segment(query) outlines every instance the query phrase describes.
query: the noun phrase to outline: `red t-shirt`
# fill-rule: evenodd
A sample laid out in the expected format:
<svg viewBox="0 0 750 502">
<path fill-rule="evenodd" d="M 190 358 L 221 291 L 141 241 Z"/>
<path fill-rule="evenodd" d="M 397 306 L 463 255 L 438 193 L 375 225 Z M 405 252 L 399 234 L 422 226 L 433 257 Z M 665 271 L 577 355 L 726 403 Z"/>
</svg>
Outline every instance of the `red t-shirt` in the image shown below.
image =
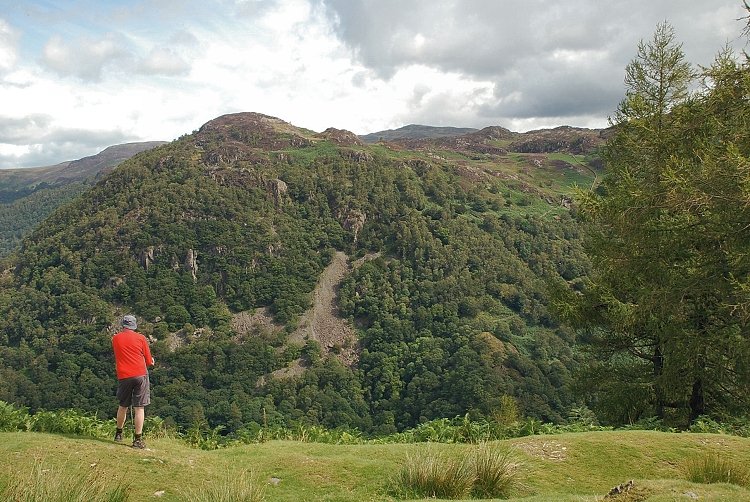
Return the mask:
<svg viewBox="0 0 750 502">
<path fill-rule="evenodd" d="M 117 378 L 122 379 L 146 375 L 147 371 L 146 365 L 151 366 L 154 364 L 146 338 L 141 334 L 127 328 L 113 336 L 112 343 L 115 357 Z"/>
</svg>

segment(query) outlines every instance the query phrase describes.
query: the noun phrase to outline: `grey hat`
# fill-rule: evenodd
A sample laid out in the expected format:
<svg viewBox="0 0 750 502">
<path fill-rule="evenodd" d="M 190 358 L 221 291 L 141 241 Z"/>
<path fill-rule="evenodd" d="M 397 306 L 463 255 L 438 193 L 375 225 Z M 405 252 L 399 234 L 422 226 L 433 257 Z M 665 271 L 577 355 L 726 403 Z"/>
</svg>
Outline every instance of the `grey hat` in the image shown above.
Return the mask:
<svg viewBox="0 0 750 502">
<path fill-rule="evenodd" d="M 122 327 L 134 330 L 137 328 L 137 324 L 136 317 L 132 315 L 125 315 L 122 319 Z"/>
</svg>

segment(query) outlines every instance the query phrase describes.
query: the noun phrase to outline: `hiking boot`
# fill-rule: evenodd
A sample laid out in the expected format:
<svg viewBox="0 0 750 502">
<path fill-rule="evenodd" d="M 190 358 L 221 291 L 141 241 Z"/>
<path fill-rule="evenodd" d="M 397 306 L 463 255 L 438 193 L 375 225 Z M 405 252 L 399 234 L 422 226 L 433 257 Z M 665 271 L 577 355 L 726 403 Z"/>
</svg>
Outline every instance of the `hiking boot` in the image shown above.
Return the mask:
<svg viewBox="0 0 750 502">
<path fill-rule="evenodd" d="M 122 432 L 116 432 L 114 439 L 115 442 L 122 442 L 123 440 Z"/>
<path fill-rule="evenodd" d="M 136 440 L 135 438 L 132 444 L 132 447 L 138 449 L 145 449 L 146 447 L 145 441 L 141 438 L 137 438 Z"/>
</svg>

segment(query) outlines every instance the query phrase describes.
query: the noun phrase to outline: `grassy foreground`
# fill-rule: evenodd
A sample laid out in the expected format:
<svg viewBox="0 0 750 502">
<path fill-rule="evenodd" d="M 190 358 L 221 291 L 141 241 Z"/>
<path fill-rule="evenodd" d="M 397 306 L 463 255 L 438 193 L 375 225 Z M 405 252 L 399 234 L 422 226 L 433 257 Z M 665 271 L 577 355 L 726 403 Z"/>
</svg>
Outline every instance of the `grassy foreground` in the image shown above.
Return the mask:
<svg viewBox="0 0 750 502">
<path fill-rule="evenodd" d="M 77 478 L 93 474 L 115 487 L 119 483 L 128 485 L 129 500 L 190 500 L 209 484 L 227 483 L 227 476 L 240 476 L 244 470 L 251 470 L 264 491 L 266 501 L 368 501 L 395 500 L 389 490 L 389 482 L 399 470 L 408 454 L 413 456 L 425 451 L 437 451 L 457 457 L 477 446 L 461 444 L 389 444 L 337 445 L 279 441 L 207 451 L 190 448 L 179 440 L 153 439 L 148 442 L 149 450 L 134 450 L 125 445 L 94 438 L 23 432 L 0 433 L 0 489 L 14 476 L 18 477 L 41 467 L 41 471 Z M 577 502 L 602 500 L 611 488 L 632 479 L 635 486 L 629 493 L 610 500 L 630 501 L 717 500 L 750 501 L 750 487 L 731 484 L 700 484 L 686 481 L 684 467 L 689 460 L 709 455 L 722 458 L 741 466 L 750 466 L 750 439 L 716 434 L 680 434 L 645 431 L 608 431 L 527 437 L 503 441 L 521 463 L 522 487 L 517 489 L 512 500 Z"/>
</svg>

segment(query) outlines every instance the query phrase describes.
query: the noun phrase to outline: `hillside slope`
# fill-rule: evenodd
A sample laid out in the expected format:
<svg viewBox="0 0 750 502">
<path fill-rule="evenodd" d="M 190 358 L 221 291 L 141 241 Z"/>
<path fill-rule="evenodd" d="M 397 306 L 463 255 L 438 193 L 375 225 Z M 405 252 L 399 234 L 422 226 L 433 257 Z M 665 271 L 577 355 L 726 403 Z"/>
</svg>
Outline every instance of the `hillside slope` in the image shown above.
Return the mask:
<svg viewBox="0 0 750 502">
<path fill-rule="evenodd" d="M 93 184 L 95 179 L 134 155 L 164 143 L 165 142 L 144 142 L 124 144 L 112 146 L 95 155 L 53 166 L 32 168 L 0 170 L 0 258 L 4 257 L 19 245 L 21 240 L 28 232 L 57 208 L 81 193 Z"/>
<path fill-rule="evenodd" d="M 391 493 L 391 481 L 407 458 L 437 451 L 455 459 L 475 451 L 476 445 L 416 444 L 397 444 L 331 445 L 285 441 L 276 441 L 212 451 L 193 450 L 180 441 L 165 439 L 149 440 L 147 450 L 133 450 L 124 445 L 100 440 L 35 433 L 0 433 L 0 487 L 11 477 L 19 478 L 34 472 L 34 464 L 45 471 L 45 477 L 51 484 L 56 478 L 73 479 L 89 476 L 113 487 L 119 480 L 128 483 L 129 500 L 189 500 L 198 491 L 224 484 L 227 488 L 245 469 L 252 472 L 267 501 L 334 501 L 395 500 Z M 677 434 L 632 431 L 566 434 L 555 436 L 535 436 L 500 442 L 496 446 L 509 449 L 520 463 L 522 486 L 514 490 L 511 500 L 558 501 L 602 500 L 613 487 L 634 480 L 630 493 L 607 500 L 622 501 L 722 500 L 738 502 L 750 500 L 750 489 L 732 484 L 699 484 L 685 481 L 682 469 L 688 460 L 715 454 L 738 465 L 750 465 L 750 439 L 706 434 Z"/>
<path fill-rule="evenodd" d="M 163 141 L 153 141 L 122 144 L 111 146 L 94 155 L 71 161 L 64 162 L 51 166 L 36 167 L 17 169 L 0 169 L 0 201 L 8 203 L 35 189 L 38 185 L 42 184 L 46 187 L 81 181 L 94 177 L 106 169 L 110 169 L 136 154 L 163 144 Z"/>
<path fill-rule="evenodd" d="M 117 317 L 126 311 L 135 312 L 160 364 L 153 372 L 154 412 L 185 427 L 196 423 L 236 430 L 267 422 L 356 427 L 372 433 L 388 433 L 437 417 L 493 415 L 506 397 L 515 398 L 526 415 L 560 422 L 574 403 L 569 381 L 577 360 L 571 332 L 556 324 L 548 310 L 547 286 L 553 282 L 578 282 L 588 267 L 566 199 L 574 183 L 591 183 L 595 174 L 579 165 L 585 158 L 566 152 L 559 161 L 545 155 L 508 153 L 491 142 L 506 133 L 498 129 L 483 132 L 475 141 L 486 149 L 454 149 L 442 144 L 413 148 L 402 145 L 365 145 L 352 133 L 331 128 L 319 134 L 262 114 L 246 113 L 220 117 L 176 141 L 142 153 L 125 162 L 73 202 L 57 210 L 29 236 L 0 279 L 0 399 L 37 409 L 74 407 L 106 414 L 114 383 L 109 342 Z M 359 267 L 341 268 L 315 296 L 323 272 L 345 254 L 353 262 L 370 255 Z M 267 378 L 296 361 L 305 370 L 290 379 Z M 316 302 L 329 311 L 325 322 L 304 315 Z M 309 326 L 316 336 L 294 337 Z M 334 330 L 357 337 L 346 343 Z M 273 318 L 253 326 L 249 320 Z"/>
</svg>

